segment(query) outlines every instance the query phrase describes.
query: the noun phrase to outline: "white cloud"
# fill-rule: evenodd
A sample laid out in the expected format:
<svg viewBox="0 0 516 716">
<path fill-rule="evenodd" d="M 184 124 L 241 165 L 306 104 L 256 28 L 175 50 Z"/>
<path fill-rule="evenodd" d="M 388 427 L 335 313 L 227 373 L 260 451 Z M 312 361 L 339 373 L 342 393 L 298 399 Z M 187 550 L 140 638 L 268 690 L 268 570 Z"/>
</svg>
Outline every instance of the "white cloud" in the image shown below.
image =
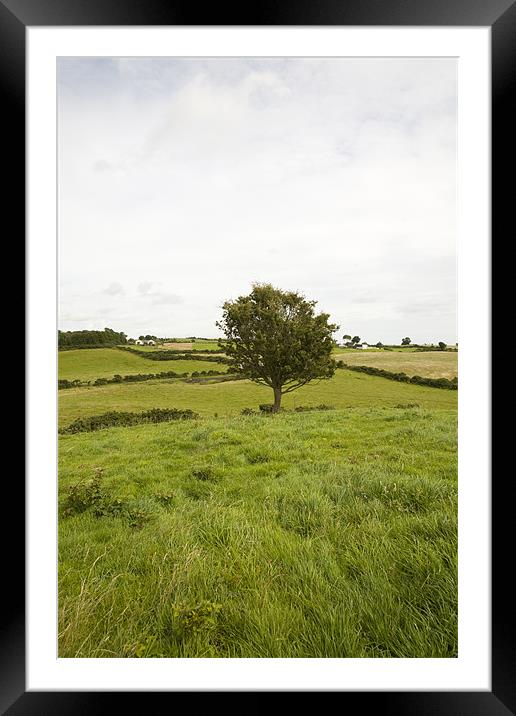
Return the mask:
<svg viewBox="0 0 516 716">
<path fill-rule="evenodd" d="M 92 328 L 105 325 L 100 310 L 108 310 L 113 327 L 133 334 L 142 328 L 161 335 L 215 335 L 222 301 L 249 291 L 252 281 L 269 281 L 281 287 L 300 289 L 348 331 L 388 343 L 409 334 L 413 340 L 455 340 L 455 295 L 456 69 L 454 60 L 424 59 L 175 60 L 141 59 L 90 60 L 66 58 L 59 63 L 59 145 L 61 321 L 66 331 L 89 315 Z"/>
<path fill-rule="evenodd" d="M 123 287 L 119 282 L 113 282 L 102 292 L 110 296 L 124 295 L 125 291 Z"/>
</svg>

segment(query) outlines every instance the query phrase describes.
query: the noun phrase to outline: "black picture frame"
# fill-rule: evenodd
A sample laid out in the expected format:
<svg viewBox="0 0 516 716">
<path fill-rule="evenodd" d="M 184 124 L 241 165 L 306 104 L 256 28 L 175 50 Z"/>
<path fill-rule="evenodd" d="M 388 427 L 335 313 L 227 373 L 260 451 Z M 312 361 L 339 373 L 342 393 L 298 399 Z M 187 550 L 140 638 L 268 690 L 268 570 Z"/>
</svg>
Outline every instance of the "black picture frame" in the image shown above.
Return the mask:
<svg viewBox="0 0 516 716">
<path fill-rule="evenodd" d="M 4 156 L 4 220 L 11 215 L 14 221 L 5 245 L 22 251 L 25 244 L 25 50 L 27 26 L 72 26 L 237 25 L 485 26 L 491 28 L 492 55 L 492 260 L 503 251 L 504 241 L 513 223 L 508 216 L 514 202 L 514 182 L 505 178 L 514 174 L 515 154 L 513 133 L 514 115 L 509 110 L 516 82 L 516 3 L 512 0 L 319 0 L 313 3 L 268 0 L 235 8 L 213 4 L 201 9 L 197 4 L 167 0 L 105 0 L 96 3 L 85 0 L 0 0 L 0 77 Z M 516 640 L 513 593 L 506 583 L 514 511 L 502 478 L 492 479 L 492 691 L 458 692 L 339 692 L 340 704 L 346 709 L 367 708 L 386 714 L 475 716 L 486 714 L 503 716 L 516 712 Z M 24 483 L 18 469 L 5 474 L 4 487 L 9 495 L 4 504 L 16 507 L 16 518 L 4 533 L 4 606 L 0 642 L 0 712 L 15 716 L 23 714 L 87 714 L 120 708 L 120 699 L 129 695 L 131 706 L 155 713 L 158 698 L 167 700 L 170 709 L 174 703 L 175 692 L 25 692 L 25 539 L 21 506 L 25 504 Z M 500 455 L 502 445 L 507 445 L 509 424 L 499 420 L 492 432 L 492 455 Z M 502 305 L 506 282 L 500 281 L 492 287 L 492 316 Z"/>
</svg>

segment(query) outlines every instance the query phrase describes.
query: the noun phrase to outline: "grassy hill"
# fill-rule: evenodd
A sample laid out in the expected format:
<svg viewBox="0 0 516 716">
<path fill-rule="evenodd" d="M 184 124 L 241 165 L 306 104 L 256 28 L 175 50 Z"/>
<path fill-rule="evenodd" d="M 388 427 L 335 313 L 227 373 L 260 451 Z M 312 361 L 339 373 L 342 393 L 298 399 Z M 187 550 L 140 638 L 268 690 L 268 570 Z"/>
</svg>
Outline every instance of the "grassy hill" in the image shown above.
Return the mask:
<svg viewBox="0 0 516 716">
<path fill-rule="evenodd" d="M 123 350 L 113 349 L 74 350 L 59 352 L 58 357 L 58 378 L 71 380 L 78 379 L 86 381 L 98 378 L 109 378 L 116 374 L 125 375 L 141 373 L 157 373 L 171 371 L 179 373 L 206 370 L 226 370 L 225 365 L 196 359 L 190 360 L 154 361 Z"/>
<path fill-rule="evenodd" d="M 366 408 L 271 416 L 215 418 L 117 429 L 59 437 L 59 657 L 453 657 L 457 655 L 456 504 L 457 497 L 455 392 L 406 385 L 340 371 L 336 379 L 299 393 L 299 402 L 322 401 L 318 391 L 326 391 L 324 402 L 366 404 Z M 223 386 L 180 386 L 207 393 L 206 412 L 216 410 L 228 397 L 216 398 Z M 250 384 L 234 383 L 231 411 L 251 402 Z M 416 399 L 435 401 L 434 409 L 371 407 L 372 397 L 384 406 Z M 85 397 L 103 395 L 112 403 L 129 395 L 106 389 L 83 390 Z M 149 384 L 116 388 L 146 389 L 131 393 L 133 402 L 144 403 Z M 73 413 L 73 391 L 62 391 L 66 410 Z M 147 398 L 150 405 L 163 404 L 164 392 Z M 82 409 L 98 411 L 98 396 Z M 192 408 L 192 391 L 181 398 Z M 259 401 L 268 399 L 260 390 Z"/>
<path fill-rule="evenodd" d="M 157 407 L 191 409 L 205 416 L 238 414 L 245 407 L 257 409 L 260 403 L 272 403 L 272 392 L 269 388 L 257 385 L 247 380 L 208 384 L 190 384 L 165 379 L 132 384 L 118 384 L 99 387 L 73 388 L 59 393 L 59 426 L 67 425 L 78 417 L 99 414 L 112 410 L 129 411 L 142 411 Z M 453 391 L 400 383 L 382 378 L 340 369 L 332 379 L 311 383 L 284 397 L 283 404 L 287 409 L 302 405 L 315 406 L 323 403 L 337 408 L 391 406 L 415 403 L 422 407 L 433 408 L 457 408 L 457 392 Z M 167 365 L 169 370 L 179 370 L 176 362 L 153 362 L 153 366 Z M 211 363 L 210 367 L 220 365 Z"/>
</svg>

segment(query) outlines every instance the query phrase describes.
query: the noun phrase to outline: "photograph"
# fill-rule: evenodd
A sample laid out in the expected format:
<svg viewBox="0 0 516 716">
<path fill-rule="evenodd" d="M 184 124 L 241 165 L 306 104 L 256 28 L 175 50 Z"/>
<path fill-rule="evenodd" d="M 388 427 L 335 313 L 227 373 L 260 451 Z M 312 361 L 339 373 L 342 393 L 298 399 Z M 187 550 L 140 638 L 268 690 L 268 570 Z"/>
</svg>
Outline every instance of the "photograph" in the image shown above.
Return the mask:
<svg viewBox="0 0 516 716">
<path fill-rule="evenodd" d="M 458 385 L 458 57 L 60 56 L 56 58 L 57 136 L 57 379 L 58 420 L 57 653 L 58 659 L 458 659 Z"/>
</svg>

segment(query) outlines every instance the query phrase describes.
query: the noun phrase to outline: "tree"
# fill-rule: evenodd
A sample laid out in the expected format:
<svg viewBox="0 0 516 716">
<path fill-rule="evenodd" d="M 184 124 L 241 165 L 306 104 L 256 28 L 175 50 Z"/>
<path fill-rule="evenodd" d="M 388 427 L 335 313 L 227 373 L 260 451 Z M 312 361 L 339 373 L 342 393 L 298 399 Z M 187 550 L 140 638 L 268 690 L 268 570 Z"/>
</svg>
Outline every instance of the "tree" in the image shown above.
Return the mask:
<svg viewBox="0 0 516 716">
<path fill-rule="evenodd" d="M 408 337 L 402 338 L 401 345 L 410 345 L 411 341 L 412 340 Z"/>
<path fill-rule="evenodd" d="M 383 346 L 384 345 L 380 342 L 377 342 L 376 347 L 378 348 L 382 348 Z"/>
<path fill-rule="evenodd" d="M 230 362 L 231 369 L 257 383 L 269 386 L 274 392 L 273 413 L 280 410 L 282 395 L 291 392 L 315 379 L 326 379 L 332 377 L 336 368 L 336 363 L 331 357 L 333 342 L 332 335 L 339 327 L 328 322 L 329 315 L 324 313 L 316 315 L 314 311 L 316 301 L 308 300 L 297 292 L 280 290 L 269 284 L 254 284 L 250 294 L 224 303 L 222 320 L 216 322 L 216 326 L 225 334 L 225 339 L 219 341 L 219 346 L 224 348 Z"/>
<path fill-rule="evenodd" d="M 448 345 L 444 342 L 440 341 L 438 344 L 439 348 L 441 351 L 445 351 L 447 346 Z"/>
<path fill-rule="evenodd" d="M 360 338 L 359 336 L 355 336 L 351 339 L 353 344 L 357 344 L 360 343 Z"/>
<path fill-rule="evenodd" d="M 343 335 L 343 340 L 345 341 L 349 341 L 351 340 L 351 336 L 347 334 Z"/>
</svg>

